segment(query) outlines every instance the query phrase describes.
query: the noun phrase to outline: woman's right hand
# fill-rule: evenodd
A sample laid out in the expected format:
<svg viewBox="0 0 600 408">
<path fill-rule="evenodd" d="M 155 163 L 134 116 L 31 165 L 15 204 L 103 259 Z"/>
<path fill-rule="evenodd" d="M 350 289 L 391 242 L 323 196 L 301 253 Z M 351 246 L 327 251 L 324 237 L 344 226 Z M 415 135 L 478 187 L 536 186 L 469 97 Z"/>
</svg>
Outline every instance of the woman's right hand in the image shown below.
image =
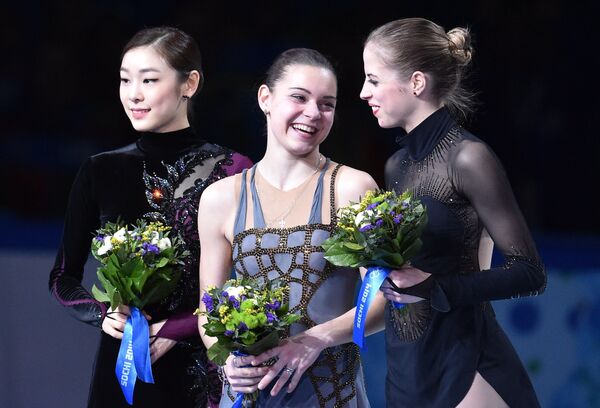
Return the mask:
<svg viewBox="0 0 600 408">
<path fill-rule="evenodd" d="M 253 366 L 243 367 L 249 365 L 254 356 L 246 356 L 242 357 L 238 356 L 230 355 L 227 359 L 223 369 L 232 390 L 236 392 L 251 393 L 258 390 L 258 384 L 268 371 L 270 367 L 251 367 Z"/>
<path fill-rule="evenodd" d="M 102 323 L 102 331 L 113 337 L 117 339 L 122 339 L 125 325 L 127 319 L 130 315 L 130 308 L 124 305 L 120 305 L 115 309 L 109 309 Z"/>
</svg>

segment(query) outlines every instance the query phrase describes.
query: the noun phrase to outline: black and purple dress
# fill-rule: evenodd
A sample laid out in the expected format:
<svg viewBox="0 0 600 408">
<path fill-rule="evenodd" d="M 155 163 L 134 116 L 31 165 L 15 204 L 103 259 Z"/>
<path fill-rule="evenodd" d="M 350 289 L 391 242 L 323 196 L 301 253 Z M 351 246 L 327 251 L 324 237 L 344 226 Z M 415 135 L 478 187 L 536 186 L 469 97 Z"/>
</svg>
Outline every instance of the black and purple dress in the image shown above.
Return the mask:
<svg viewBox="0 0 600 408">
<path fill-rule="evenodd" d="M 213 365 L 207 361 L 205 349 L 199 336 L 196 317 L 193 313 L 197 306 L 199 297 L 198 266 L 200 251 L 197 224 L 197 212 L 200 196 L 208 185 L 222 178 L 239 172 L 252 164 L 248 158 L 226 148 L 204 141 L 189 128 L 169 133 L 144 133 L 134 144 L 90 157 L 81 167 L 71 190 L 65 221 L 62 244 L 49 280 L 50 291 L 77 319 L 100 328 L 107 309 L 106 305 L 95 300 L 81 284 L 84 267 L 90 253 L 91 240 L 95 231 L 107 222 L 115 222 L 119 218 L 129 225 L 140 218 L 161 221 L 170 226 L 181 235 L 191 255 L 187 260 L 175 291 L 160 303 L 148 306 L 146 310 L 155 322 L 167 319 L 158 336 L 175 340 L 177 344 L 152 366 L 155 384 L 148 384 L 138 381 L 135 388 L 134 407 L 204 407 L 219 403 L 221 385 Z M 88 407 L 128 407 L 115 374 L 115 367 L 120 341 L 102 332 L 94 367 L 88 403 Z"/>
<path fill-rule="evenodd" d="M 446 108 L 441 108 L 428 117 L 403 139 L 402 147 L 386 162 L 386 187 L 400 193 L 408 189 L 427 206 L 429 221 L 422 237 L 423 247 L 411 264 L 433 276 L 410 291 L 428 299 L 407 305 L 405 311 L 399 311 L 388 304 L 386 308 L 386 346 L 388 370 L 386 384 L 386 400 L 389 407 L 455 407 L 465 397 L 478 371 L 511 408 L 529 408 L 540 406 L 529 378 L 509 340 L 497 321 L 489 301 L 542 293 L 546 284 L 546 275 L 530 233 L 518 207 L 501 164 L 487 145 L 459 126 L 452 118 Z M 502 266 L 480 269 L 480 241 L 488 234 L 504 257 Z"/>
</svg>

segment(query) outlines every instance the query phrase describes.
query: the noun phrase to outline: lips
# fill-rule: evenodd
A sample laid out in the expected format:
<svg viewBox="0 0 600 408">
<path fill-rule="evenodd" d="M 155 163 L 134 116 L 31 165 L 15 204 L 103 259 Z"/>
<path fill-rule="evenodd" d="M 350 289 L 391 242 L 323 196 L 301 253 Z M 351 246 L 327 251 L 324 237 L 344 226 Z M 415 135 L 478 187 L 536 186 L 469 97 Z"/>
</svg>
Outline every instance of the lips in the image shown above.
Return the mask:
<svg viewBox="0 0 600 408">
<path fill-rule="evenodd" d="M 311 135 L 312 135 L 317 132 L 317 128 L 314 127 L 309 125 L 299 123 L 295 123 L 291 125 L 293 129 L 304 134 Z"/>
<path fill-rule="evenodd" d="M 142 109 L 136 108 L 134 109 L 130 109 L 132 113 L 132 117 L 137 120 L 142 119 L 149 113 L 151 109 Z"/>
<path fill-rule="evenodd" d="M 376 116 L 380 108 L 381 107 L 377 105 L 373 105 L 369 104 L 370 108 L 371 107 L 373 115 Z"/>
</svg>

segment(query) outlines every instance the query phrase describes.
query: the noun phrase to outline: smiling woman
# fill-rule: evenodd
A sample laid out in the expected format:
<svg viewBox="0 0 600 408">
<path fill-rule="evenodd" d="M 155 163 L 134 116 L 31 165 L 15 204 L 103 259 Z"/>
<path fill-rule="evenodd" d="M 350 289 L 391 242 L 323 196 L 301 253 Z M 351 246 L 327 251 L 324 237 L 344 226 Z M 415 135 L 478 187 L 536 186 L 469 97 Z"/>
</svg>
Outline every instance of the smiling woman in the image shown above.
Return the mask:
<svg viewBox="0 0 600 408">
<path fill-rule="evenodd" d="M 222 407 L 231 406 L 236 392 L 250 393 L 260 389 L 257 405 L 263 407 L 368 407 L 359 352 L 352 340 L 353 303 L 354 287 L 361 280 L 357 269 L 335 268 L 324 260 L 321 245 L 336 225 L 336 209 L 356 200 L 368 190 L 376 188 L 376 184 L 368 174 L 333 162 L 320 154 L 319 147 L 331 131 L 336 107 L 337 80 L 330 62 L 316 50 L 292 49 L 281 54 L 273 64 L 258 91 L 258 102 L 265 115 L 267 124 L 267 147 L 264 157 L 248 172 L 221 180 L 208 188 L 202 198 L 198 218 L 203 254 L 200 267 L 201 296 L 211 286 L 222 287 L 234 268 L 237 277 L 257 279 L 260 283 L 277 280 L 291 288 L 288 298 L 291 312 L 299 314 L 300 319 L 290 327 L 289 337 L 278 346 L 258 356 L 229 357 L 222 369 L 227 379 L 221 402 Z M 371 332 L 383 328 L 383 298 L 379 296 L 366 323 Z M 204 335 L 205 317 L 200 317 L 199 324 L 205 345 L 211 346 L 216 339 Z M 260 365 L 276 356 L 278 361 L 269 368 Z"/>
<path fill-rule="evenodd" d="M 196 319 L 192 314 L 198 299 L 198 271 L 199 248 L 196 217 L 200 196 L 208 185 L 251 165 L 249 159 L 224 147 L 206 142 L 189 127 L 190 102 L 202 85 L 202 70 L 200 52 L 195 41 L 184 32 L 168 26 L 141 30 L 126 45 L 122 53 L 120 96 L 125 112 L 136 130 L 142 133 L 135 143 L 116 150 L 91 156 L 82 166 L 72 187 L 65 222 L 62 244 L 50 276 L 50 291 L 77 319 L 102 329 L 100 344 L 96 358 L 88 403 L 90 407 L 128 407 L 115 375 L 115 364 L 126 320 L 131 310 L 125 305 L 111 311 L 106 304 L 96 301 L 81 284 L 84 264 L 89 256 L 92 233 L 108 222 L 123 221 L 129 225 L 140 218 L 165 224 L 182 237 L 185 248 L 192 254 L 181 268 L 181 277 L 174 292 L 160 302 L 148 306 L 144 311 L 149 320 L 150 350 L 155 384 L 138 382 L 133 396 L 134 406 L 153 407 L 175 406 L 180 407 L 212 406 L 219 401 L 221 385 L 213 365 L 207 361 L 205 349 L 198 335 Z"/>
</svg>

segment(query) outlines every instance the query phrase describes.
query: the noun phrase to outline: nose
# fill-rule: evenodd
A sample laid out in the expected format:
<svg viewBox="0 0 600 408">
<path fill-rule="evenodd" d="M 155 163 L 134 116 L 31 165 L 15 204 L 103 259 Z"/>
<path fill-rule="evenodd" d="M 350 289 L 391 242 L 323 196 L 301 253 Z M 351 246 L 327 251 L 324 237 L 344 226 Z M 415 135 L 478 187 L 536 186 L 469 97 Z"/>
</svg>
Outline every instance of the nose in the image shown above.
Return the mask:
<svg viewBox="0 0 600 408">
<path fill-rule="evenodd" d="M 141 88 L 138 84 L 137 81 L 132 81 L 132 82 L 129 87 L 129 94 L 128 96 L 130 101 L 137 103 L 143 100 L 143 94 L 141 90 Z"/>
<path fill-rule="evenodd" d="M 368 100 L 372 95 L 370 91 L 367 86 L 367 85 L 366 81 L 363 85 L 359 95 L 361 99 L 366 100 Z"/>
<path fill-rule="evenodd" d="M 313 119 L 317 119 L 321 117 L 321 111 L 317 102 L 315 101 L 310 101 L 306 103 L 304 110 L 304 115 L 309 118 Z"/>
</svg>

